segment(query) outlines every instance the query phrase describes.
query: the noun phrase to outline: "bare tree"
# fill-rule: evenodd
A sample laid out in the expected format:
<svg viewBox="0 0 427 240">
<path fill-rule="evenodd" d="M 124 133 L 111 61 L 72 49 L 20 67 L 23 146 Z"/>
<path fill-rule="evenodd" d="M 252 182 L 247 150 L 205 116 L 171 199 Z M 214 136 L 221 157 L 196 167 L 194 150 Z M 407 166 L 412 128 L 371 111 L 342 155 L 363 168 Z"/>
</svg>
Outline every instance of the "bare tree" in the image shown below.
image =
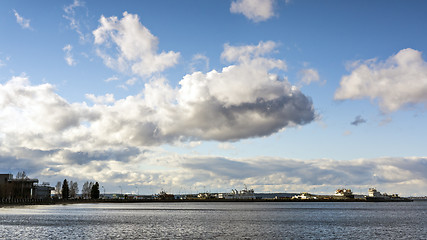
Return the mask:
<svg viewBox="0 0 427 240">
<path fill-rule="evenodd" d="M 57 197 L 59 198 L 61 196 L 62 184 L 60 181 L 58 181 L 55 187 L 55 192 Z"/>
<path fill-rule="evenodd" d="M 70 198 L 77 198 L 78 190 L 79 190 L 78 187 L 78 183 L 76 182 L 70 181 L 69 185 L 70 187 Z"/>
<path fill-rule="evenodd" d="M 23 172 L 18 172 L 16 178 L 17 179 L 28 179 L 27 175 L 26 175 L 25 171 L 21 171 Z"/>
<path fill-rule="evenodd" d="M 89 199 L 91 196 L 91 191 L 93 186 L 93 182 L 90 182 L 86 181 L 83 186 L 82 189 L 82 197 L 86 199 Z"/>
</svg>

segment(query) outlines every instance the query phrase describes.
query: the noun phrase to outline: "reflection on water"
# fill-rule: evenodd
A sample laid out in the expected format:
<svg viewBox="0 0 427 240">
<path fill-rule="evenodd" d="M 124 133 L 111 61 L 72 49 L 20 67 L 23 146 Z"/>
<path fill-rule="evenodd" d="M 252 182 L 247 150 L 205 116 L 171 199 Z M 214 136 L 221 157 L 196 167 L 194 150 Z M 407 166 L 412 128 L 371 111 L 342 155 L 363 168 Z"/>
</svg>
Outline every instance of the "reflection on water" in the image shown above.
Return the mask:
<svg viewBox="0 0 427 240">
<path fill-rule="evenodd" d="M 346 238 L 358 239 L 362 238 L 399 239 L 421 239 L 427 237 L 427 202 L 383 203 L 317 203 L 313 202 L 301 203 L 290 202 L 278 203 L 202 203 L 132 203 L 126 204 L 112 203 L 39 206 L 8 208 L 0 208 L 0 238 L 5 239 L 143 239 L 217 239 L 266 239 L 301 238 L 308 239 L 331 238 L 339 239 Z"/>
</svg>

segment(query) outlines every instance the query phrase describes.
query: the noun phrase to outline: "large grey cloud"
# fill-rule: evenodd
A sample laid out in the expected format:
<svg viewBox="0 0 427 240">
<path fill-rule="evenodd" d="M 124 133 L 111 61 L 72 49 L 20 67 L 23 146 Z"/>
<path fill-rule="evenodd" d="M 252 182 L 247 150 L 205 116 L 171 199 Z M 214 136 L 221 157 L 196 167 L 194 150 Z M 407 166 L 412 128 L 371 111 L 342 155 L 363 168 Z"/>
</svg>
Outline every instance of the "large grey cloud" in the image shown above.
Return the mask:
<svg viewBox="0 0 427 240">
<path fill-rule="evenodd" d="M 44 151 L 58 151 L 62 154 L 55 154 L 56 162 L 63 163 L 67 160 L 80 164 L 115 159 L 126 161 L 126 158 L 108 157 L 110 148 L 134 149 L 139 148 L 186 141 L 202 140 L 235 141 L 246 138 L 267 136 L 285 128 L 307 124 L 314 120 L 316 116 L 311 99 L 289 83 L 286 78 L 270 72 L 274 70 L 286 70 L 286 64 L 281 60 L 265 57 L 275 49 L 275 42 L 261 42 L 257 45 L 242 46 L 234 47 L 227 44 L 222 58 L 232 63 L 220 71 L 213 70 L 207 73 L 197 72 L 184 76 L 177 87 L 171 86 L 166 79 L 160 78 L 148 82 L 140 94 L 116 100 L 111 93 L 101 97 L 88 94 L 95 104 L 91 106 L 85 103 L 69 103 L 55 92 L 55 87 L 50 84 L 32 85 L 26 75 L 15 77 L 4 84 L 0 84 L 0 140 L 5 150 L 28 149 Z"/>
</svg>

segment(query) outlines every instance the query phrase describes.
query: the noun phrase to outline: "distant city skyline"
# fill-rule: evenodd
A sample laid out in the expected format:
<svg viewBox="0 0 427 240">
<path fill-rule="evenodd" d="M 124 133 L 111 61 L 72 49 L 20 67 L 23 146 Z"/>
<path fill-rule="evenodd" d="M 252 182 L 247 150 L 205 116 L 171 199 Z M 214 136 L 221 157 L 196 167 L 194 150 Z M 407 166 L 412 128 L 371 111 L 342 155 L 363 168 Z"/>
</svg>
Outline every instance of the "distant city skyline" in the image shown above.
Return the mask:
<svg viewBox="0 0 427 240">
<path fill-rule="evenodd" d="M 427 104 L 427 21 L 425 1 L 386 1 L 364 2 L 280 0 L 180 1 L 144 1 L 108 2 L 75 0 L 56 2 L 13 1 L 8 0 L 0 2 L 0 158 L 0 173 L 14 173 L 24 171 L 30 176 L 55 184 L 66 179 L 82 184 L 87 181 L 96 181 L 109 193 L 155 193 L 162 189 L 176 193 L 184 189 L 200 190 L 208 188 L 216 192 L 228 192 L 248 186 L 258 192 L 305 192 L 329 194 L 342 187 L 350 188 L 356 193 L 366 193 L 369 187 L 375 187 L 382 192 L 411 196 L 427 196 L 426 108 Z"/>
</svg>

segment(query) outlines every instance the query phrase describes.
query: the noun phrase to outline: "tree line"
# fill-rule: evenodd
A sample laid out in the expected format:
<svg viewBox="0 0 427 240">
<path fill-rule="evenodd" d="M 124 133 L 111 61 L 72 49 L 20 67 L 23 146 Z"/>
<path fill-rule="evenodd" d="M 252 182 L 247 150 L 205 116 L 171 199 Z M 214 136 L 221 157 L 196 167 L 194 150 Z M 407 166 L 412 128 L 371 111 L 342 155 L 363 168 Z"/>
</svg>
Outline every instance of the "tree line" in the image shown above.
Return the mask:
<svg viewBox="0 0 427 240">
<path fill-rule="evenodd" d="M 61 184 L 60 180 L 55 186 L 56 198 L 69 199 L 75 199 L 79 198 L 78 193 L 79 192 L 78 183 L 72 181 L 68 182 L 66 178 Z M 83 185 L 81 193 L 81 198 L 86 199 L 98 199 L 100 195 L 99 187 L 99 183 L 95 181 L 95 183 L 87 181 Z"/>
</svg>

